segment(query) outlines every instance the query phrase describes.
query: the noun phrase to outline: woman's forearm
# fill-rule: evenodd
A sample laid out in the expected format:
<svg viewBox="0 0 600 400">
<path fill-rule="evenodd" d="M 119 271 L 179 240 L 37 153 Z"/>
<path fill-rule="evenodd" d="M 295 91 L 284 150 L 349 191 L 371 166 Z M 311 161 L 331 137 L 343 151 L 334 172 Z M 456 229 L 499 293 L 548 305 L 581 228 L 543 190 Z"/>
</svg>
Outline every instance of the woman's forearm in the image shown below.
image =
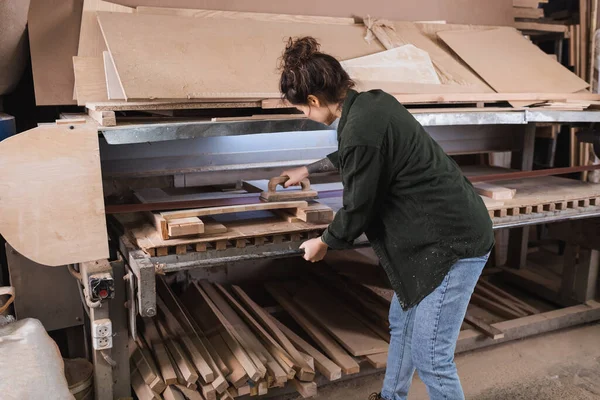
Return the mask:
<svg viewBox="0 0 600 400">
<path fill-rule="evenodd" d="M 307 169 L 309 174 L 322 173 L 329 172 L 333 172 L 337 171 L 337 169 L 333 164 L 330 159 L 326 157 L 326 158 L 323 159 L 313 163 L 306 166 Z"/>
</svg>

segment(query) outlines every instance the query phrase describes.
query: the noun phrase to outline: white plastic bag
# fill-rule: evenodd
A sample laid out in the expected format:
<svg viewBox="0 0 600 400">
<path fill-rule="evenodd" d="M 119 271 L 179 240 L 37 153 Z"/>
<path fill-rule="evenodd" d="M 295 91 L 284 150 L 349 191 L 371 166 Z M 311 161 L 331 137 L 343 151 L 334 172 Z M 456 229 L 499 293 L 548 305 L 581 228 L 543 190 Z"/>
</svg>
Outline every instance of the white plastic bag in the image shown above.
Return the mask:
<svg viewBox="0 0 600 400">
<path fill-rule="evenodd" d="M 36 319 L 28 318 L 0 326 L 0 399 L 5 400 L 39 400 L 43 399 L 62 400 L 69 400 L 74 399 L 69 390 L 64 373 L 64 364 L 57 345 L 48 335 L 40 321 Z"/>
</svg>

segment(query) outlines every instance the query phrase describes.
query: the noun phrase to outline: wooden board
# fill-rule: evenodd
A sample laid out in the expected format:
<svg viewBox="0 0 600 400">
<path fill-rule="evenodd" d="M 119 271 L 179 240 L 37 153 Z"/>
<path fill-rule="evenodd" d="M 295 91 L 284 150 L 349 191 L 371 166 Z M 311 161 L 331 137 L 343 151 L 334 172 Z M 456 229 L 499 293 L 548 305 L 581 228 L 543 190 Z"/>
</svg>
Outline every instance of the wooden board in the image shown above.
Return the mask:
<svg viewBox="0 0 600 400">
<path fill-rule="evenodd" d="M 527 39 L 523 37 L 521 33 L 511 28 L 500 28 L 484 31 L 450 31 L 438 32 L 438 36 L 444 40 L 450 47 L 494 89 L 498 92 L 515 93 L 534 92 L 538 93 L 553 92 L 574 93 L 587 88 L 588 84 L 550 57 Z"/>
<path fill-rule="evenodd" d="M 420 49 L 411 44 L 407 44 L 375 54 L 342 61 L 341 64 L 353 80 L 369 81 L 404 82 L 430 84 L 439 84 L 441 83 L 437 75 L 429 55 L 426 51 Z"/>
<path fill-rule="evenodd" d="M 234 206 L 214 207 L 207 208 L 174 211 L 162 212 L 159 214 L 167 221 L 174 219 L 194 217 L 199 217 L 232 213 L 269 210 L 303 208 L 308 206 L 307 201 L 287 201 L 283 202 L 262 203 Z"/>
<path fill-rule="evenodd" d="M 0 96 L 11 92 L 17 85 L 23 73 L 28 57 L 26 46 L 26 31 L 29 2 L 25 1 L 4 1 L 0 3 L 0 15 L 2 15 L 3 21 L 0 36 L 0 70 L 2 73 L 0 76 Z"/>
<path fill-rule="evenodd" d="M 491 88 L 476 75 L 458 58 L 448 49 L 443 44 L 442 46 L 425 33 L 423 30 L 432 25 L 434 30 L 438 30 L 440 24 L 428 24 L 420 28 L 418 25 L 410 22 L 395 22 L 388 25 L 374 24 L 371 29 L 379 41 L 388 49 L 410 44 L 427 52 L 431 58 L 433 64 L 441 82 L 445 86 L 450 86 L 455 93 L 460 93 L 461 87 L 463 86 L 476 88 L 480 92 L 493 92 Z M 434 39 L 436 35 L 432 35 Z"/>
<path fill-rule="evenodd" d="M 280 286 L 272 284 L 265 284 L 266 289 L 277 301 L 311 337 L 335 363 L 341 367 L 342 371 L 346 374 L 354 374 L 360 372 L 360 367 L 332 337 L 308 318 L 292 300 L 290 296 Z"/>
<path fill-rule="evenodd" d="M 365 357 L 366 359 L 374 368 L 379 369 L 385 368 L 387 365 L 388 354 L 386 351 L 385 353 L 381 353 L 372 355 L 369 355 Z"/>
<path fill-rule="evenodd" d="M 515 189 L 508 188 L 497 185 L 485 183 L 475 183 L 474 186 L 476 192 L 481 195 L 494 200 L 508 200 L 514 198 L 516 191 Z"/>
<path fill-rule="evenodd" d="M 277 62 L 284 48 L 285 38 L 312 35 L 321 41 L 322 51 L 330 53 L 340 59 L 350 59 L 384 50 L 379 43 L 365 43 L 363 28 L 359 26 L 269 22 L 248 20 L 206 19 L 200 24 L 193 18 L 146 14 L 98 13 L 98 17 L 106 43 L 111 54 L 127 100 L 158 98 L 167 99 L 216 98 L 230 97 L 241 98 L 278 97 L 278 79 Z"/>
<path fill-rule="evenodd" d="M 288 0 L 282 1 L 248 2 L 225 2 L 217 0 L 113 0 L 117 3 L 130 6 L 142 6 L 173 7 L 193 9 L 203 8 L 204 9 L 299 15 L 313 15 L 337 17 L 349 17 L 370 15 L 392 19 L 401 20 L 434 21 L 443 20 L 454 23 L 494 25 L 511 25 L 513 21 L 512 10 L 512 0 L 496 0 L 492 2 L 483 2 L 479 0 L 454 1 L 442 0 L 414 0 L 398 2 L 391 2 L 384 0 L 378 0 L 367 2 L 356 0 L 346 1 L 338 0 L 323 2 L 300 3 Z"/>
<path fill-rule="evenodd" d="M 88 102 L 103 101 L 107 101 L 108 99 L 105 77 L 104 62 L 101 57 L 84 57 L 78 56 L 73 58 L 73 63 L 75 78 L 75 86 L 77 105 L 84 105 Z"/>
<path fill-rule="evenodd" d="M 467 310 L 467 314 L 465 316 L 465 321 L 476 329 L 482 332 L 487 336 L 493 339 L 500 339 L 504 337 L 504 333 L 498 329 L 488 324 L 481 319 L 471 315 Z"/>
<path fill-rule="evenodd" d="M 28 17 L 28 28 L 36 104 L 40 106 L 45 105 L 63 105 L 76 104 L 73 99 L 74 83 L 74 77 L 72 57 L 77 55 L 78 39 L 82 14 L 83 0 L 31 0 Z"/>
<path fill-rule="evenodd" d="M 544 14 L 544 10 L 541 8 L 514 7 L 513 7 L 513 11 L 514 15 L 515 18 L 519 18 L 532 19 L 543 18 Z"/>
<path fill-rule="evenodd" d="M 80 28 L 77 55 L 85 57 L 101 57 L 103 52 L 107 50 L 96 16 L 96 11 L 101 11 L 122 12 L 129 13 L 134 12 L 132 8 L 123 6 L 106 1 L 98 0 L 83 0 L 83 11 L 81 17 L 81 24 Z"/>
<path fill-rule="evenodd" d="M 71 125 L 47 125 L 31 129 L 0 142 L 0 232 L 11 246 L 24 256 L 42 265 L 56 266 L 108 258 L 108 244 L 104 208 L 97 129 L 84 124 Z"/>
<path fill-rule="evenodd" d="M 269 317 L 273 322 L 286 336 L 298 349 L 304 351 L 313 358 L 316 370 L 322 374 L 326 378 L 331 381 L 340 379 L 342 373 L 341 368 L 315 348 L 291 330 L 274 318 L 273 316 L 269 315 Z"/>
<path fill-rule="evenodd" d="M 202 100 L 176 101 L 157 101 L 159 100 L 135 102 L 116 101 L 92 103 L 85 105 L 89 110 L 106 111 L 139 111 L 162 110 L 200 109 L 244 108 L 260 108 L 262 104 L 260 100 L 253 101 L 229 99 L 231 100 L 219 102 Z"/>
<path fill-rule="evenodd" d="M 339 303 L 316 285 L 310 284 L 298 291 L 293 298 L 295 302 L 310 316 L 323 327 L 327 331 L 340 342 L 348 352 L 355 357 L 386 352 L 389 344 L 379 337 L 359 320 L 353 317 L 351 314 L 343 312 L 344 306 Z"/>
<path fill-rule="evenodd" d="M 169 237 L 175 237 L 192 235 L 196 235 L 204 233 L 204 225 L 202 221 L 197 217 L 188 217 L 190 218 L 173 219 L 168 222 L 168 233 Z"/>
<path fill-rule="evenodd" d="M 114 100 L 120 100 L 125 99 L 124 93 L 119 80 L 118 75 L 115 68 L 113 60 L 108 51 L 105 51 L 102 53 L 104 66 L 105 76 L 105 83 L 107 91 L 107 99 Z"/>
</svg>

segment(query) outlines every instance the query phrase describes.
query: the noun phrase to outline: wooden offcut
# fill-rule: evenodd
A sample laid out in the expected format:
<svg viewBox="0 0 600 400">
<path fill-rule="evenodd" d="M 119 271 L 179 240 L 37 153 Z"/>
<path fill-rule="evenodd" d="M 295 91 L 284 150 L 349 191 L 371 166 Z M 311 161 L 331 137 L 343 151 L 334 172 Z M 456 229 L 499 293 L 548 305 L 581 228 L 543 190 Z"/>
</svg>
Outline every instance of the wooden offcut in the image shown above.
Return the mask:
<svg viewBox="0 0 600 400">
<path fill-rule="evenodd" d="M 467 311 L 464 319 L 468 324 L 472 325 L 476 329 L 482 332 L 487 336 L 495 340 L 500 339 L 504 337 L 504 333 L 498 329 L 488 324 L 481 319 L 476 317 L 477 316 L 472 315 Z"/>
<path fill-rule="evenodd" d="M 69 125 L 45 125 L 21 133 L 4 140 L 0 144 L 0 232 L 11 246 L 21 254 L 42 265 L 55 266 L 109 258 L 108 249 L 97 129 L 86 124 Z"/>
<path fill-rule="evenodd" d="M 474 186 L 476 192 L 481 195 L 490 198 L 494 200 L 508 200 L 513 199 L 516 193 L 516 189 L 513 189 L 505 187 L 492 184 L 484 183 L 475 183 Z"/>
<path fill-rule="evenodd" d="M 450 31 L 438 32 L 438 36 L 446 43 L 476 72 L 494 89 L 498 92 L 513 93 L 543 93 L 547 92 L 564 93 L 573 93 L 586 89 L 589 85 L 555 60 L 550 57 L 513 28 L 498 28 L 489 30 L 480 30 Z"/>
<path fill-rule="evenodd" d="M 323 51 L 343 60 L 370 54 L 383 50 L 379 43 L 367 43 L 363 38 L 363 28 L 357 25 L 291 23 L 222 19 L 204 19 L 201 24 L 194 18 L 146 14 L 106 13 L 99 12 L 98 18 L 108 49 L 111 54 L 127 100 L 153 99 L 248 98 L 275 97 L 279 96 L 277 62 L 284 48 L 283 38 L 312 35 L 319 38 Z M 227 60 L 227 73 L 223 75 L 223 60 Z"/>
<path fill-rule="evenodd" d="M 173 237 L 193 235 L 204 233 L 204 225 L 202 221 L 197 217 L 189 217 L 187 218 L 175 219 L 168 221 L 168 236 Z"/>
<path fill-rule="evenodd" d="M 105 76 L 105 83 L 107 91 L 107 95 L 108 99 L 113 100 L 120 100 L 125 99 L 125 96 L 117 74 L 113 60 L 108 51 L 104 51 L 102 54 Z"/>
<path fill-rule="evenodd" d="M 160 215 L 167 221 L 175 219 L 206 216 L 233 213 L 252 211 L 259 211 L 281 209 L 292 209 L 305 207 L 309 204 L 305 201 L 288 201 L 284 202 L 262 203 L 232 206 L 214 207 L 175 211 L 160 212 Z"/>
</svg>

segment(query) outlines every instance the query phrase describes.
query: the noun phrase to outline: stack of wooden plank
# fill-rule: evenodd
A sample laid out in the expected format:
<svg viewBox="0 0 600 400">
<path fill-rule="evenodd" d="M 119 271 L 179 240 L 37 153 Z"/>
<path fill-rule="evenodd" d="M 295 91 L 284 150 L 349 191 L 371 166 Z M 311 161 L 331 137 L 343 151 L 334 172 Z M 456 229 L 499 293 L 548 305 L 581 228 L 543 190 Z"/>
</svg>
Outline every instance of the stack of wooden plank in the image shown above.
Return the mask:
<svg viewBox="0 0 600 400">
<path fill-rule="evenodd" d="M 463 25 L 380 21 L 367 19 L 365 24 L 346 18 L 316 17 L 144 7 L 135 9 L 103 5 L 85 9 L 79 41 L 79 54 L 72 59 L 75 75 L 75 94 L 78 104 L 87 106 L 89 114 L 103 125 L 115 125 L 115 111 L 236 108 L 273 109 L 290 106 L 279 101 L 277 63 L 287 38 L 311 35 L 319 40 L 324 50 L 361 73 L 355 77 L 360 90 L 379 88 L 394 94 L 404 104 L 437 103 L 485 103 L 508 101 L 519 107 L 545 101 L 596 100 L 600 98 L 585 91 L 589 85 L 545 54 L 513 28 Z M 396 58 L 405 53 L 418 53 L 419 64 L 433 67 L 424 81 L 422 68 L 410 68 L 410 61 Z M 380 63 L 384 61 L 400 67 L 397 77 L 383 74 Z M 374 34 L 377 40 L 365 41 L 365 29 Z"/>
</svg>

